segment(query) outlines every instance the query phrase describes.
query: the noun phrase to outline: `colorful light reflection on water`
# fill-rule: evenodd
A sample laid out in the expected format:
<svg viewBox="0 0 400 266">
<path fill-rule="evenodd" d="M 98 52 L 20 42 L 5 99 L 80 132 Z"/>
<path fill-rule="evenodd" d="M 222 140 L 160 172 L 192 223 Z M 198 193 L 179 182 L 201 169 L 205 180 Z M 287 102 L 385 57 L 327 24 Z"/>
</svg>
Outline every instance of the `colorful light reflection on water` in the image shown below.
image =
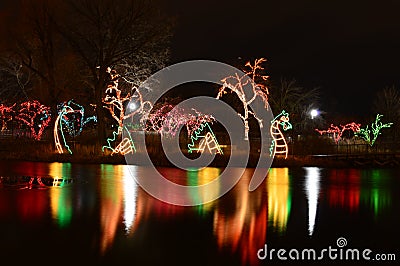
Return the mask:
<svg viewBox="0 0 400 266">
<path fill-rule="evenodd" d="M 285 233 L 287 224 L 291 209 L 291 196 L 290 185 L 289 168 L 271 168 L 269 172 L 266 183 L 267 187 L 268 203 L 268 216 L 269 226 L 272 226 L 276 231 L 280 233 Z"/>
<path fill-rule="evenodd" d="M 304 188 L 306 192 L 306 194 L 308 205 L 308 229 L 309 235 L 313 235 L 315 223 L 316 218 L 318 205 L 320 189 L 320 169 L 316 167 L 305 167 L 306 172 Z"/>
<path fill-rule="evenodd" d="M 166 204 L 150 196 L 138 186 L 131 175 L 146 175 L 146 169 L 135 166 L 113 165 L 77 165 L 66 163 L 48 163 L 6 162 L 7 168 L 0 168 L 0 220 L 4 225 L 16 223 L 22 226 L 33 226 L 49 225 L 49 217 L 52 224 L 61 230 L 73 231 L 78 230 L 89 238 L 86 245 L 91 251 L 96 250 L 102 257 L 114 253 L 116 246 L 121 247 L 121 238 L 128 242 L 147 241 L 145 236 L 156 225 L 161 227 L 179 220 L 181 225 L 171 228 L 185 235 L 184 230 L 202 230 L 203 234 L 211 236 L 212 241 L 203 244 L 217 247 L 217 253 L 239 256 L 240 264 L 248 264 L 255 265 L 259 262 L 254 252 L 271 239 L 281 239 L 291 234 L 288 228 L 295 227 L 297 231 L 305 231 L 307 237 L 318 237 L 324 234 L 319 225 L 328 223 L 320 213 L 327 213 L 337 210 L 350 217 L 359 215 L 361 211 L 372 215 L 376 222 L 384 221 L 398 204 L 393 195 L 393 171 L 385 169 L 327 169 L 307 167 L 301 169 L 275 168 L 270 169 L 264 185 L 252 192 L 248 192 L 248 185 L 253 169 L 247 169 L 234 189 L 216 201 L 196 207 L 183 207 Z M 216 168 L 206 168 L 194 171 L 161 168 L 160 172 L 169 176 L 170 180 L 182 184 L 200 186 L 212 181 L 221 173 L 222 169 Z M 55 186 L 27 186 L 27 176 L 46 176 L 58 180 Z M 199 190 L 186 197 L 194 200 L 211 197 L 220 191 L 216 185 L 214 191 Z M 63 182 L 64 178 L 72 178 L 74 182 Z M 199 229 L 189 226 L 194 220 Z M 171 241 L 179 241 L 178 234 Z M 187 219 L 188 226 L 181 222 Z M 303 212 L 296 211 L 303 208 L 307 211 Z"/>
<path fill-rule="evenodd" d="M 392 193 L 388 193 L 388 187 L 390 187 L 390 180 L 392 177 L 390 173 L 390 169 L 336 169 L 331 171 L 330 170 L 328 196 L 329 205 L 335 208 L 344 208 L 352 212 L 358 211 L 360 207 L 367 209 L 376 217 L 386 209 L 390 208 L 392 200 Z"/>
</svg>

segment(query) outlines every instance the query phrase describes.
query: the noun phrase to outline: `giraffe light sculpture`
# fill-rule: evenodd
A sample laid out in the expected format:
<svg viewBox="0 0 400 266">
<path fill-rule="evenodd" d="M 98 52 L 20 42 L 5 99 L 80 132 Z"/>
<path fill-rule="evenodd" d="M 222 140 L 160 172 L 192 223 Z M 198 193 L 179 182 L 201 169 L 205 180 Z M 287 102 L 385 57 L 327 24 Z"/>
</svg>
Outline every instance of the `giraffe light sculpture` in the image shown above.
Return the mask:
<svg viewBox="0 0 400 266">
<path fill-rule="evenodd" d="M 282 154 L 284 155 L 286 160 L 288 153 L 288 148 L 286 140 L 281 130 L 281 127 L 285 132 L 293 127 L 289 121 L 289 115 L 284 109 L 280 114 L 275 117 L 271 122 L 270 133 L 273 139 L 270 148 L 270 153 L 271 157 L 273 157 L 278 154 Z"/>
</svg>

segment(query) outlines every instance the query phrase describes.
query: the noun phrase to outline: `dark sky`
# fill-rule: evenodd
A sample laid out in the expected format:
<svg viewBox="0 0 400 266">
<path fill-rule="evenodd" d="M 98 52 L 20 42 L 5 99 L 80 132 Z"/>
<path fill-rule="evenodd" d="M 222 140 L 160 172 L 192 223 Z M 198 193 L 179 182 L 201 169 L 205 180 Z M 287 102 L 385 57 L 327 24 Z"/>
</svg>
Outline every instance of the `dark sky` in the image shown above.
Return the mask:
<svg viewBox="0 0 400 266">
<path fill-rule="evenodd" d="M 193 59 L 203 59 L 216 60 L 240 67 L 247 61 L 263 57 L 268 60 L 266 67 L 272 81 L 278 81 L 282 78 L 295 78 L 301 86 L 308 88 L 320 87 L 322 96 L 321 109 L 332 114 L 337 113 L 364 115 L 372 113 L 371 107 L 376 92 L 388 86 L 394 85 L 400 88 L 400 0 L 394 0 L 273 0 L 248 0 L 244 1 L 222 0 L 160 0 L 169 14 L 177 17 L 177 23 L 172 41 L 172 63 Z M 12 0 L 0 0 L 0 13 L 7 3 Z"/>
<path fill-rule="evenodd" d="M 178 16 L 177 26 L 172 44 L 173 63 L 191 59 L 210 59 L 235 64 L 251 59 L 263 57 L 268 60 L 267 69 L 272 80 L 278 80 L 282 77 L 295 78 L 302 87 L 321 87 L 322 99 L 321 108 L 328 112 L 362 115 L 370 113 L 375 92 L 388 86 L 399 86 L 400 68 L 400 1 L 394 0 L 368 1 L 348 0 L 257 0 L 238 1 L 210 0 L 195 1 L 189 0 L 168 0 L 168 11 Z"/>
</svg>

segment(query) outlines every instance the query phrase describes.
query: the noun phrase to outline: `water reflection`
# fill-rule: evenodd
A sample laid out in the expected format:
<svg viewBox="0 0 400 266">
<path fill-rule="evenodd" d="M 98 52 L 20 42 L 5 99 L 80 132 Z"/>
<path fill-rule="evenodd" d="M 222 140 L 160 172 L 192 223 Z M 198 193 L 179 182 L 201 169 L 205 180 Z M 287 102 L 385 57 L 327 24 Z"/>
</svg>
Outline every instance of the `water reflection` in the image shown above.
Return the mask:
<svg viewBox="0 0 400 266">
<path fill-rule="evenodd" d="M 49 202 L 49 198 L 46 190 L 34 190 L 24 189 L 19 191 L 19 195 L 15 198 L 16 200 L 16 205 L 17 213 L 21 221 L 28 223 L 35 222 L 40 222 L 47 213 L 48 209 Z"/>
<path fill-rule="evenodd" d="M 220 169 L 218 168 L 207 167 L 200 170 L 187 171 L 187 186 L 199 186 L 204 185 L 212 181 L 220 175 Z M 205 190 L 200 187 L 196 190 L 192 190 L 192 194 L 188 196 L 192 199 L 192 202 L 203 202 L 211 198 L 217 198 L 220 190 L 220 184 L 219 182 L 214 185 L 207 187 L 210 189 Z M 196 208 L 200 214 L 205 214 L 211 210 L 215 202 L 214 201 L 204 204 L 196 206 Z"/>
<path fill-rule="evenodd" d="M 125 173 L 124 166 L 120 165 L 113 166 L 113 165 L 101 165 L 101 173 L 102 173 L 99 184 L 100 196 L 101 201 L 100 204 L 100 221 L 101 231 L 100 250 L 103 254 L 108 248 L 112 246 L 120 219 L 123 206 L 123 185 L 122 181 Z"/>
<path fill-rule="evenodd" d="M 65 189 L 51 189 L 50 191 L 51 211 L 53 219 L 56 221 L 61 228 L 67 227 L 70 223 L 72 218 L 73 209 L 73 205 L 72 200 L 73 198 L 71 194 L 71 190 Z"/>
<path fill-rule="evenodd" d="M 334 169 L 326 169 L 307 167 L 301 169 L 273 168 L 269 170 L 265 183 L 253 192 L 249 192 L 248 185 L 254 169 L 247 169 L 238 183 L 231 191 L 217 200 L 200 206 L 188 207 L 175 206 L 160 201 L 150 196 L 137 185 L 131 174 L 147 176 L 147 170 L 141 167 L 118 165 L 79 165 L 59 163 L 44 164 L 26 163 L 13 164 L 14 173 L 6 167 L 0 167 L 0 221 L 2 225 L 9 223 L 12 229 L 15 222 L 20 227 L 35 228 L 32 224 L 49 228 L 54 231 L 43 231 L 49 241 L 58 241 L 54 238 L 67 234 L 86 237 L 88 253 L 95 251 L 103 256 L 148 252 L 140 247 L 145 242 L 148 248 L 164 237 L 163 241 L 173 247 L 183 239 L 164 231 L 168 230 L 184 234 L 193 229 L 192 222 L 205 238 L 192 240 L 201 242 L 198 246 L 212 247 L 217 245 L 219 254 L 240 259 L 239 264 L 247 264 L 256 265 L 260 262 L 255 254 L 257 250 L 269 241 L 288 237 L 301 238 L 304 221 L 308 220 L 308 233 L 303 234 L 307 240 L 310 236 L 317 238 L 326 233 L 323 228 L 335 229 L 337 221 L 351 222 L 352 219 L 363 220 L 366 214 L 370 213 L 376 218 L 366 224 L 376 229 L 395 222 L 388 222 L 389 216 L 381 214 L 395 213 L 399 198 L 393 196 L 398 187 L 395 182 L 394 174 L 388 170 Z M 171 180 L 182 185 L 200 186 L 208 183 L 221 174 L 222 169 L 208 168 L 196 171 L 188 171 L 166 168 L 158 169 Z M 29 175 L 34 176 L 40 175 L 53 177 L 57 181 L 54 185 L 32 187 L 20 186 L 16 180 L 29 181 Z M 212 190 L 206 191 L 199 189 L 186 196 L 195 202 L 213 197 L 219 193 L 222 184 L 218 183 Z M 26 174 L 28 179 L 21 179 L 2 177 L 5 173 L 10 176 Z M 75 178 L 73 183 L 63 183 L 64 177 Z M 72 238 L 68 244 L 74 246 L 78 240 Z M 174 197 L 174 191 L 167 191 L 170 197 Z M 158 225 L 164 225 L 157 229 L 157 234 L 152 233 Z M 296 236 L 291 236 L 292 231 L 296 231 Z M 339 214 L 341 219 L 332 218 Z M 355 239 L 359 236 L 355 234 L 351 237 Z M 57 226 L 48 227 L 49 223 Z M 303 211 L 307 207 L 308 212 Z"/>
<path fill-rule="evenodd" d="M 389 169 L 332 169 L 329 176 L 328 199 L 329 205 L 332 207 L 345 209 L 351 212 L 359 211 L 361 203 L 363 208 L 361 209 L 368 210 L 377 218 L 379 214 L 383 212 L 392 205 L 392 193 L 390 189 L 390 185 L 388 181 L 392 177 L 388 173 Z"/>
<path fill-rule="evenodd" d="M 306 171 L 304 188 L 305 188 L 308 205 L 308 229 L 309 235 L 312 235 L 314 231 L 316 216 L 317 212 L 319 195 L 320 191 L 320 168 L 314 167 L 307 167 L 303 169 L 307 170 Z"/>
<path fill-rule="evenodd" d="M 246 170 L 240 181 L 228 195 L 220 200 L 217 204 L 214 211 L 214 234 L 216 237 L 218 245 L 221 250 L 225 248 L 229 249 L 231 253 L 239 252 L 243 264 L 257 265 L 259 262 L 257 258 L 254 254 L 254 251 L 265 243 L 266 239 L 267 225 L 267 203 L 263 195 L 263 191 L 261 186 L 253 192 L 249 192 L 248 186 L 252 171 Z M 229 209 L 225 204 L 228 202 L 233 202 L 233 205 L 229 205 Z"/>
<path fill-rule="evenodd" d="M 73 210 L 72 194 L 70 189 L 59 189 L 55 188 L 49 190 L 50 198 L 50 206 L 53 219 L 56 221 L 59 227 L 64 228 L 68 226 L 71 222 Z M 53 187 L 65 187 L 64 178 L 71 176 L 71 163 L 51 163 L 49 166 L 49 173 L 52 178 L 54 178 L 53 183 Z"/>
<path fill-rule="evenodd" d="M 135 174 L 137 166 L 126 166 L 123 170 L 124 172 L 122 177 L 124 198 L 124 220 L 125 230 L 128 234 L 132 232 L 136 214 L 136 210 L 138 185 L 132 177 L 130 173 Z"/>
<path fill-rule="evenodd" d="M 351 212 L 358 211 L 359 207 L 360 200 L 361 170 L 357 169 L 335 169 L 330 172 L 329 181 L 330 184 L 328 192 L 328 198 L 329 204 L 333 207 L 338 207 L 350 210 Z"/>
<path fill-rule="evenodd" d="M 273 227 L 273 230 L 283 234 L 286 230 L 286 228 L 291 209 L 291 202 L 292 204 L 290 188 L 289 168 L 273 168 L 269 170 L 266 184 L 268 193 L 268 224 Z"/>
<path fill-rule="evenodd" d="M 384 170 L 373 169 L 373 170 L 364 173 L 363 179 L 363 186 L 361 190 L 361 197 L 362 203 L 366 206 L 371 209 L 375 217 L 389 209 L 392 204 L 392 194 L 388 187 L 390 187 L 390 175 Z M 364 180 L 369 180 L 369 182 L 365 181 Z"/>
<path fill-rule="evenodd" d="M 49 175 L 55 178 L 57 177 L 61 178 L 66 177 L 71 177 L 71 163 L 63 163 L 55 162 L 49 164 Z"/>
</svg>

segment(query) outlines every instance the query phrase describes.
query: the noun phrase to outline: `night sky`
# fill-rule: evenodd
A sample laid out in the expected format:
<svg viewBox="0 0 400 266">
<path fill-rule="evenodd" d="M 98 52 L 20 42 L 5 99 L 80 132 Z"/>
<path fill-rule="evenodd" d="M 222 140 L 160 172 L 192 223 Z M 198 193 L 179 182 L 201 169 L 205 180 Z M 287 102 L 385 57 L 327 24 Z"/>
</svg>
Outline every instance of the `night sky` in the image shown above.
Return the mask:
<svg viewBox="0 0 400 266">
<path fill-rule="evenodd" d="M 192 0 L 160 0 L 163 9 L 172 16 L 177 18 L 171 45 L 172 53 L 171 63 L 194 59 L 205 59 L 221 61 L 239 67 L 243 66 L 246 61 L 263 57 L 268 60 L 266 67 L 272 81 L 278 81 L 282 78 L 296 79 L 299 85 L 308 88 L 320 87 L 322 99 L 320 108 L 328 113 L 335 113 L 349 115 L 372 115 L 372 102 L 377 91 L 392 85 L 399 86 L 400 66 L 400 1 L 394 0 L 368 1 L 350 0 L 250 0 L 245 1 L 209 0 L 196 1 Z M 8 0 L 0 0 L 0 14 L 7 4 L 13 2 Z"/>
<path fill-rule="evenodd" d="M 216 60 L 240 66 L 246 61 L 262 57 L 268 59 L 267 70 L 271 80 L 278 81 L 282 78 L 295 78 L 301 86 L 308 88 L 321 87 L 321 108 L 327 112 L 349 115 L 366 115 L 371 113 L 373 99 L 377 91 L 392 85 L 398 86 L 400 73 L 400 1 L 392 0 L 375 1 L 341 0 L 281 0 L 277 1 L 261 0 L 234 1 L 214 0 L 193 1 L 183 0 L 169 0 L 168 13 L 179 16 L 172 43 L 172 61 L 177 62 L 193 59 L 205 59 Z"/>
</svg>

